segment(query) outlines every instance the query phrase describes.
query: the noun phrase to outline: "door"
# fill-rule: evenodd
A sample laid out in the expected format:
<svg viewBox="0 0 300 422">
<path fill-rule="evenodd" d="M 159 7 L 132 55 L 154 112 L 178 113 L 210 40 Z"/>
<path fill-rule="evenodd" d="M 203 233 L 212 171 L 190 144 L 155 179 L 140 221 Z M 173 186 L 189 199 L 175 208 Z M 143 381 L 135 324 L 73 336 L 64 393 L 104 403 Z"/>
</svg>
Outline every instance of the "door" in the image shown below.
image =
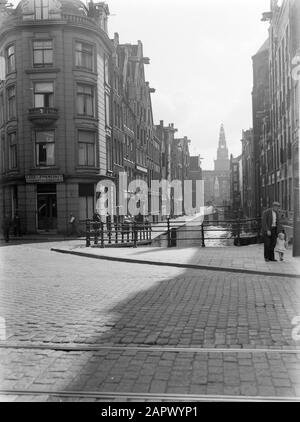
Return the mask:
<svg viewBox="0 0 300 422">
<path fill-rule="evenodd" d="M 37 194 L 37 204 L 38 226 L 38 230 L 50 231 L 51 230 L 56 230 L 57 226 L 57 207 L 56 194 L 51 193 L 49 194 Z"/>
</svg>

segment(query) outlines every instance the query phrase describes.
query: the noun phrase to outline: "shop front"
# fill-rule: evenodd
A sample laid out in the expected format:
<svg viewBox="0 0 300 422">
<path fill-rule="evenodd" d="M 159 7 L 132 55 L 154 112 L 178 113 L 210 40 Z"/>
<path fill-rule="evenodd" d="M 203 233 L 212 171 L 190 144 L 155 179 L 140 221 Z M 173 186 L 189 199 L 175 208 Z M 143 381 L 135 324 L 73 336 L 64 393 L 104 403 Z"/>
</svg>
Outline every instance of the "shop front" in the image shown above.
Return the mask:
<svg viewBox="0 0 300 422">
<path fill-rule="evenodd" d="M 36 214 L 35 228 L 38 233 L 49 232 L 57 232 L 58 224 L 57 189 L 57 183 L 63 182 L 63 175 L 31 175 L 26 177 L 26 184 L 31 186 L 35 185 L 33 195 L 35 190 L 35 216 Z"/>
</svg>

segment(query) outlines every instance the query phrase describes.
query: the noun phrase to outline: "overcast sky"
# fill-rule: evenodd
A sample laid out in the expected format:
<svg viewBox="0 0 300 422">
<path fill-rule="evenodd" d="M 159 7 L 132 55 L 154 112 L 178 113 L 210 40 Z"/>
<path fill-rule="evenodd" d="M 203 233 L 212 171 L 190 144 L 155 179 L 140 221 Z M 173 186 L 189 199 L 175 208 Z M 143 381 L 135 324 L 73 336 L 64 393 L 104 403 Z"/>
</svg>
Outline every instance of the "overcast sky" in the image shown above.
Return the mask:
<svg viewBox="0 0 300 422">
<path fill-rule="evenodd" d="M 110 10 L 109 29 L 110 37 L 115 32 L 119 33 L 121 43 L 143 41 L 144 55 L 151 58 L 150 65 L 146 65 L 146 77 L 156 90 L 152 97 L 155 124 L 164 119 L 165 124 L 174 123 L 180 137 L 186 135 L 191 139 L 191 154 L 200 154 L 204 158 L 203 169 L 212 169 L 216 154 L 220 124 L 224 123 L 229 151 L 235 155 L 239 155 L 241 151 L 241 130 L 252 127 L 251 95 L 252 87 L 252 55 L 256 53 L 267 37 L 268 24 L 261 21 L 262 12 L 268 11 L 270 7 L 270 0 L 115 0 L 107 0 Z"/>
<path fill-rule="evenodd" d="M 191 154 L 200 154 L 204 158 L 203 169 L 212 169 L 217 149 L 220 124 L 224 123 L 229 151 L 235 155 L 239 155 L 241 151 L 241 131 L 252 127 L 251 95 L 252 87 L 252 55 L 256 53 L 267 37 L 268 24 L 261 22 L 261 14 L 270 9 L 270 0 L 107 0 L 111 15 L 109 19 L 109 34 L 112 39 L 115 31 L 119 33 L 121 43 L 135 43 L 140 39 L 143 43 L 145 56 L 151 59 L 150 65 L 146 65 L 146 77 L 152 87 L 157 91 L 152 96 L 155 124 L 164 119 L 165 124 L 174 123 L 179 137 L 188 136 L 191 140 Z"/>
</svg>

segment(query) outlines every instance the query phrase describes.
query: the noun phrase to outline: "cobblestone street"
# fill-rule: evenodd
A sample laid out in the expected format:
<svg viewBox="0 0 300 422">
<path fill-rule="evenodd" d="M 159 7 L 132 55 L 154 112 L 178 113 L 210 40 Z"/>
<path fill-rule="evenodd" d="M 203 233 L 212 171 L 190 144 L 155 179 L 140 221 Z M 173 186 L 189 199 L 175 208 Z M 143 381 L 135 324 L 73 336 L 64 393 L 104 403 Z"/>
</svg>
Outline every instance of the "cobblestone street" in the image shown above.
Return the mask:
<svg viewBox="0 0 300 422">
<path fill-rule="evenodd" d="M 0 316 L 5 320 L 5 331 L 1 330 L 0 386 L 3 400 L 39 400 L 43 401 L 74 400 L 128 400 L 141 396 L 141 400 L 150 400 L 154 397 L 164 400 L 179 396 L 205 400 L 224 400 L 229 397 L 286 398 L 300 397 L 300 363 L 297 343 L 292 340 L 292 319 L 300 314 L 300 297 L 299 280 L 293 278 L 155 266 L 97 260 L 52 252 L 50 248 L 60 244 L 48 242 L 2 246 L 0 250 L 1 255 Z"/>
</svg>

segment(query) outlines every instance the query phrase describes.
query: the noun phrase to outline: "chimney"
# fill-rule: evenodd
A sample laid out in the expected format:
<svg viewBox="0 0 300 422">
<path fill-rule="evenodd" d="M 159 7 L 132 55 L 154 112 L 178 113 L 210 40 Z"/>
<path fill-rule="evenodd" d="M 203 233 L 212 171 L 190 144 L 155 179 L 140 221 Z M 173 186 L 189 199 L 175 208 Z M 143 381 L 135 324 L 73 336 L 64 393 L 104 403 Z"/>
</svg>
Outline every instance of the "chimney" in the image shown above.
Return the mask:
<svg viewBox="0 0 300 422">
<path fill-rule="evenodd" d="M 116 31 L 114 34 L 114 43 L 116 46 L 119 45 L 119 35 Z"/>
</svg>

